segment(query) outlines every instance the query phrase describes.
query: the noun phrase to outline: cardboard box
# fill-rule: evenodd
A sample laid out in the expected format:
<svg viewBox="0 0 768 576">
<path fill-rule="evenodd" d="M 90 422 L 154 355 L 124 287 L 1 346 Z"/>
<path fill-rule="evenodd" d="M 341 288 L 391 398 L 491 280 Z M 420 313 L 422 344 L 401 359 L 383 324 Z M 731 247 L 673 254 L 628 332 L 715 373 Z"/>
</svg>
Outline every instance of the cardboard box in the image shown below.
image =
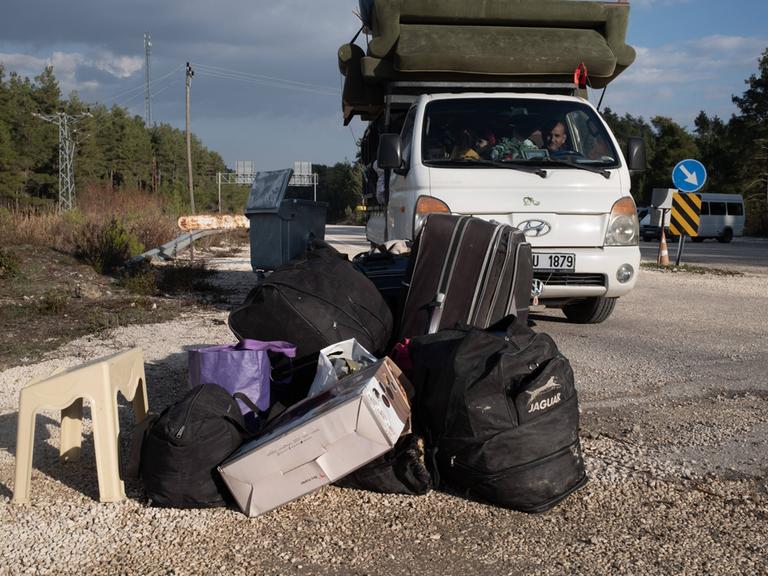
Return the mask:
<svg viewBox="0 0 768 576">
<path fill-rule="evenodd" d="M 391 449 L 396 442 L 410 417 L 410 408 L 402 384 L 405 378 L 393 362 L 387 358 L 341 380 L 337 386 L 294 405 L 272 422 L 264 435 L 245 444 L 218 467 L 221 476 L 243 512 L 249 516 L 257 516 L 339 479 Z"/>
</svg>

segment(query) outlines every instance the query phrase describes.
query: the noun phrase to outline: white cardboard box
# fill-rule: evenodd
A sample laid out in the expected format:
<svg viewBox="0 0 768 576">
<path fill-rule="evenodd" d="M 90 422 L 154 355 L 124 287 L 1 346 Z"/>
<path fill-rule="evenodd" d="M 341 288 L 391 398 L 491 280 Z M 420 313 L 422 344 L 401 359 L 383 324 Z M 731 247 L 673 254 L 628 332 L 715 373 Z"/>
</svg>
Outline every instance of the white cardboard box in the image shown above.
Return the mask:
<svg viewBox="0 0 768 576">
<path fill-rule="evenodd" d="M 279 416 L 264 435 L 245 444 L 218 467 L 219 472 L 243 512 L 249 516 L 257 516 L 339 479 L 391 449 L 409 420 L 410 408 L 401 382 L 405 377 L 390 359 L 386 358 L 373 365 L 341 380 L 338 386 L 294 405 Z"/>
</svg>

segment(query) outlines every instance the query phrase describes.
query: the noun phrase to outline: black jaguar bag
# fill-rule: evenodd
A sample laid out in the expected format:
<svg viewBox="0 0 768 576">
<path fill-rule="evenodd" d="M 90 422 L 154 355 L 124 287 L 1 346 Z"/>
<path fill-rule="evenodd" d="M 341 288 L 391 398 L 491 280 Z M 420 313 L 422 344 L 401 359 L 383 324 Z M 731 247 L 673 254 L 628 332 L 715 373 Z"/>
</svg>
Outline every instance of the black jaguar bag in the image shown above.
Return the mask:
<svg viewBox="0 0 768 576">
<path fill-rule="evenodd" d="M 414 426 L 424 434 L 427 451 L 427 463 L 437 486 L 448 485 L 469 495 L 503 506 L 527 512 L 539 512 L 549 509 L 587 481 L 578 434 L 579 417 L 576 391 L 570 364 L 547 334 L 534 332 L 523 323 L 511 317 L 486 330 L 467 327 L 414 338 L 409 346 L 414 366 L 413 384 L 415 389 Z"/>
</svg>

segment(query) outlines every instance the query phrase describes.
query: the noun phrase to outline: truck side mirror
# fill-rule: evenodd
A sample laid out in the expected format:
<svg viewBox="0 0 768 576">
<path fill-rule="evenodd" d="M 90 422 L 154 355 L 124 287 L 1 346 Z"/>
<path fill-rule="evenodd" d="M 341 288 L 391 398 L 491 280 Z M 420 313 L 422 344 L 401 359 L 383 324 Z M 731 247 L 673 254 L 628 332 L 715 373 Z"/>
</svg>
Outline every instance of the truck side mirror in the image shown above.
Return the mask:
<svg viewBox="0 0 768 576">
<path fill-rule="evenodd" d="M 401 168 L 402 164 L 402 144 L 399 133 L 385 133 L 380 135 L 377 159 L 379 168 L 397 170 Z"/>
<path fill-rule="evenodd" d="M 646 161 L 645 144 L 643 138 L 635 137 L 629 137 L 627 143 L 626 158 L 628 166 L 628 170 L 631 172 L 643 172 L 646 168 Z"/>
</svg>

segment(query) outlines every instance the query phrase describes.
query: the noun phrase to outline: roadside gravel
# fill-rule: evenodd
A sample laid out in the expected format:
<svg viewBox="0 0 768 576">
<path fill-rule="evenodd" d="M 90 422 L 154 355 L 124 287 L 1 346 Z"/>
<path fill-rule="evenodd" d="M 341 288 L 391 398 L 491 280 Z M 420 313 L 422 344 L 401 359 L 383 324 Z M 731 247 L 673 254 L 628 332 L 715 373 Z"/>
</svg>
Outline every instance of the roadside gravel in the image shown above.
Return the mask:
<svg viewBox="0 0 768 576">
<path fill-rule="evenodd" d="M 0 374 L 0 574 L 422 574 L 768 574 L 768 380 L 765 375 L 768 364 L 768 275 L 754 274 L 736 278 L 643 271 L 636 290 L 620 302 L 612 319 L 600 326 L 577 326 L 561 322 L 559 311 L 536 314 L 537 329 L 551 333 L 574 366 L 582 409 L 582 440 L 590 483 L 550 512 L 530 516 L 435 491 L 424 497 L 373 494 L 330 486 L 259 518 L 250 519 L 235 510 L 165 510 L 146 507 L 139 483 L 127 482 L 128 499 L 118 504 L 99 504 L 92 440 L 86 420 L 82 462 L 64 465 L 58 462 L 59 416 L 51 412 L 38 416 L 30 506 L 11 506 L 15 457 L 17 393 L 32 378 L 131 346 L 143 347 L 151 408 L 159 412 L 186 387 L 186 351 L 191 347 L 232 341 L 224 309 L 187 314 L 174 322 L 121 328 L 105 337 L 85 337 L 50 353 L 33 365 L 16 366 Z M 219 277 L 241 298 L 253 280 L 233 258 L 214 264 L 224 270 Z M 133 423 L 128 405 L 119 410 L 125 446 Z"/>
</svg>

